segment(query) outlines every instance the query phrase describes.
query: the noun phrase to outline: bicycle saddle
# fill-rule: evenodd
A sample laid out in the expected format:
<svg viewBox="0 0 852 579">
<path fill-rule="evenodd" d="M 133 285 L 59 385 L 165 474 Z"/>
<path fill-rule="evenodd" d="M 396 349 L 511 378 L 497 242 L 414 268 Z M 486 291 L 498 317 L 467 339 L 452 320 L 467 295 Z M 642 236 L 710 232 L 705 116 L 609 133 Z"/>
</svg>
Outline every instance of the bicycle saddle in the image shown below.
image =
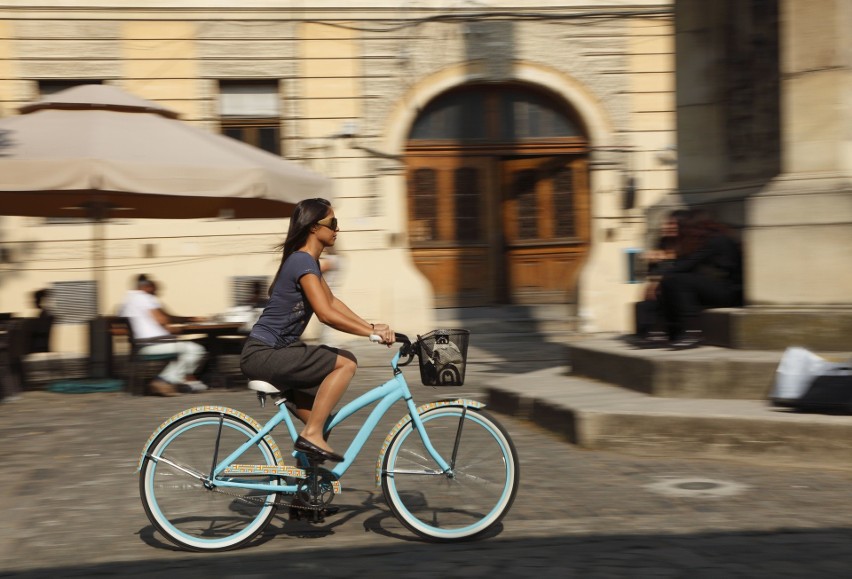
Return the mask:
<svg viewBox="0 0 852 579">
<path fill-rule="evenodd" d="M 270 383 L 264 381 L 258 380 L 250 380 L 248 383 L 248 388 L 255 391 L 259 393 L 268 394 L 280 394 L 281 392 L 279 389 Z"/>
<path fill-rule="evenodd" d="M 267 395 L 271 396 L 273 400 L 277 404 L 284 401 L 283 393 L 275 386 L 265 381 L 257 380 L 250 380 L 247 387 L 251 390 L 256 391 L 258 400 L 262 409 L 266 404 L 266 399 Z"/>
</svg>

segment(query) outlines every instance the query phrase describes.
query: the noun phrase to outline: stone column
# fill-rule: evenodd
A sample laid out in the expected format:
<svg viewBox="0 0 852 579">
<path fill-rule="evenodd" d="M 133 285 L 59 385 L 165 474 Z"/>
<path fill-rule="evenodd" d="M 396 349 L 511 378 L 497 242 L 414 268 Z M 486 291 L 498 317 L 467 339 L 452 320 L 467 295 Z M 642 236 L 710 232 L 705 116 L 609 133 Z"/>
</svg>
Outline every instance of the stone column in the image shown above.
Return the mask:
<svg viewBox="0 0 852 579">
<path fill-rule="evenodd" d="M 852 34 L 852 3 L 847 0 L 780 0 L 780 21 L 781 173 L 758 192 L 746 198 L 744 245 L 746 265 L 746 297 L 748 305 L 814 307 L 852 306 Z"/>
</svg>

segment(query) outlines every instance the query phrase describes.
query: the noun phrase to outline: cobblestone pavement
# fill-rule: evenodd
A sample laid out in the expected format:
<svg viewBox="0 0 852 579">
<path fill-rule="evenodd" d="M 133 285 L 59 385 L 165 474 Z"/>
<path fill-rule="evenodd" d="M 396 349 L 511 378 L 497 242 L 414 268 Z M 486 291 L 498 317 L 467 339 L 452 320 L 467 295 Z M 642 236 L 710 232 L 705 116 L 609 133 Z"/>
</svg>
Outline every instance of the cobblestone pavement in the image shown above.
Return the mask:
<svg viewBox="0 0 852 579">
<path fill-rule="evenodd" d="M 141 507 L 135 470 L 143 442 L 162 420 L 193 404 L 218 403 L 241 409 L 263 422 L 269 415 L 247 391 L 217 391 L 168 399 L 107 394 L 72 395 L 30 391 L 19 401 L 0 405 L 0 513 L 0 577 L 56 577 L 133 576 L 267 578 L 295 572 L 320 577 L 475 577 L 486 576 L 515 577 L 848 577 L 852 566 L 852 473 L 658 457 L 646 458 L 579 450 L 535 426 L 498 415 L 515 440 L 521 460 L 521 489 L 511 512 L 492 536 L 476 542 L 448 545 L 419 542 L 393 518 L 373 480 L 375 456 L 389 426 L 403 414 L 395 406 L 344 480 L 344 492 L 335 500 L 343 511 L 317 526 L 278 516 L 261 539 L 243 550 L 220 554 L 191 554 L 174 549 L 153 530 Z M 480 389 L 490 378 L 518 374 L 518 388 L 524 388 L 523 372 L 564 361 L 561 345 L 519 340 L 473 348 L 466 386 L 450 392 L 419 387 L 415 368 L 406 372 L 420 403 L 451 394 L 482 398 Z M 378 362 L 388 357 L 384 349 L 357 350 L 363 363 L 350 397 L 389 374 Z M 341 449 L 353 434 L 354 426 L 336 431 L 331 442 Z"/>
</svg>

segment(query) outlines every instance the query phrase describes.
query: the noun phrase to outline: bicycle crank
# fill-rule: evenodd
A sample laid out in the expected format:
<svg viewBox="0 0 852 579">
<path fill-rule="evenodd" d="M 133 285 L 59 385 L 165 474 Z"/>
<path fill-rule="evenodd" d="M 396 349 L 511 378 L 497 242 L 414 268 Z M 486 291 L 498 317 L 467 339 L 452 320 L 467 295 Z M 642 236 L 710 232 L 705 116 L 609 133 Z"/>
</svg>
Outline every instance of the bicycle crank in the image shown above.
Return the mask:
<svg viewBox="0 0 852 579">
<path fill-rule="evenodd" d="M 319 510 L 329 506 L 334 498 L 334 492 L 333 483 L 336 479 L 335 475 L 326 469 L 317 467 L 311 470 L 313 471 L 297 486 L 296 498 L 301 502 L 301 506 L 293 505 L 297 508 L 304 508 L 308 510 Z"/>
</svg>

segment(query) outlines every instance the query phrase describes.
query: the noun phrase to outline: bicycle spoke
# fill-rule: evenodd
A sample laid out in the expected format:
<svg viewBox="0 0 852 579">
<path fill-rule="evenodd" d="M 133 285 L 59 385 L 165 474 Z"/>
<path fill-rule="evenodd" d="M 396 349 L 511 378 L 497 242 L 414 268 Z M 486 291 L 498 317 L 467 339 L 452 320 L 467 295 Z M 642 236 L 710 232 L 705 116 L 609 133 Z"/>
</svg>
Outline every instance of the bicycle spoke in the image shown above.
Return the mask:
<svg viewBox="0 0 852 579">
<path fill-rule="evenodd" d="M 401 522 L 418 534 L 441 540 L 455 540 L 483 533 L 500 519 L 512 504 L 517 484 L 517 463 L 511 443 L 501 428 L 481 413 L 460 408 L 444 408 L 426 412 L 421 418 L 431 443 L 438 452 L 453 457 L 454 467 L 451 473 L 436 477 L 427 477 L 407 474 L 418 469 L 434 469 L 438 466 L 427 452 L 416 429 L 407 427 L 400 431 L 390 445 L 386 456 L 383 489 L 390 506 Z"/>
<path fill-rule="evenodd" d="M 183 547 L 196 550 L 223 550 L 233 548 L 249 541 L 268 524 L 275 512 L 274 493 L 238 488 L 216 488 L 206 484 L 210 477 L 200 474 L 208 469 L 212 456 L 230 454 L 255 434 L 254 428 L 232 416 L 212 412 L 207 414 L 190 415 L 166 428 L 151 445 L 149 455 L 143 463 L 140 487 L 146 511 L 154 525 L 171 541 Z M 239 460 L 246 465 L 276 466 L 275 455 L 265 441 L 261 440 L 242 455 Z M 251 478 L 253 483 L 274 483 L 281 480 L 274 476 Z"/>
</svg>

